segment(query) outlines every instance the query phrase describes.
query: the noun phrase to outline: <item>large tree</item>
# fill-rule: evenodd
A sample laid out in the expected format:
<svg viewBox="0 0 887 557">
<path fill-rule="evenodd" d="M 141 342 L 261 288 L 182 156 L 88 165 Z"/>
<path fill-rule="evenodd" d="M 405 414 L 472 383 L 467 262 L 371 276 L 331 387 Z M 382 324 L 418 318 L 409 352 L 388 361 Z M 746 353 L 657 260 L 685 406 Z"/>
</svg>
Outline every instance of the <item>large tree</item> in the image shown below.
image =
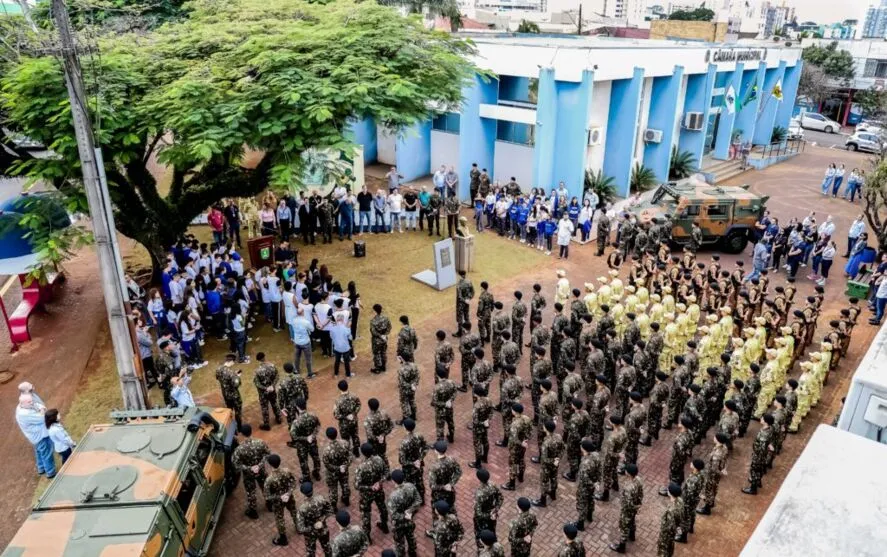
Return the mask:
<svg viewBox="0 0 887 557">
<path fill-rule="evenodd" d="M 872 231 L 879 253 L 887 253 L 887 157 L 882 155 L 873 159 L 873 168 L 867 176 L 863 191 L 864 214 Z"/>
<path fill-rule="evenodd" d="M 802 57 L 806 65 L 812 65 L 821 69 L 825 76 L 843 84 L 854 77 L 855 68 L 853 59 L 849 51 L 839 49 L 837 41 L 833 41 L 826 46 L 812 45 L 802 50 Z"/>
<path fill-rule="evenodd" d="M 83 71 L 98 141 L 102 147 L 118 230 L 147 247 L 156 271 L 164 256 L 164 248 L 177 239 L 196 215 L 224 197 L 255 195 L 270 185 L 298 184 L 302 151 L 312 147 L 326 147 L 346 151 L 354 148 L 346 136 L 349 120 L 371 115 L 381 125 L 401 129 L 429 116 L 429 106 L 455 107 L 461 102 L 461 90 L 475 72 L 467 57 L 473 50 L 471 44 L 450 35 L 424 29 L 418 18 L 406 18 L 376 3 L 345 0 L 324 4 L 295 0 L 197 0 L 184 5 L 188 18 L 167 23 L 155 30 L 108 34 L 98 39 L 98 51 L 83 61 Z M 81 191 L 79 162 L 62 71 L 56 58 L 36 55 L 15 63 L 3 78 L 0 100 L 12 125 L 54 151 L 58 157 L 21 160 L 16 170 L 32 178 L 50 180 L 64 193 L 76 196 Z M 148 169 L 154 159 L 170 169 L 171 184 L 160 187 Z M 246 148 L 264 153 L 253 169 L 242 165 Z"/>
</svg>

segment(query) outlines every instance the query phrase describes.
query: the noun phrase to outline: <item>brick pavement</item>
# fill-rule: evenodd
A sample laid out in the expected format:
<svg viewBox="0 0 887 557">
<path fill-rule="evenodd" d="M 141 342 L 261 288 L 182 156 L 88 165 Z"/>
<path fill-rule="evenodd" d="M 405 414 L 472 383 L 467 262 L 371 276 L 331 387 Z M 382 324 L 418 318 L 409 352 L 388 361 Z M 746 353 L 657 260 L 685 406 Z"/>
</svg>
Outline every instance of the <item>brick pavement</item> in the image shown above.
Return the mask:
<svg viewBox="0 0 887 557">
<path fill-rule="evenodd" d="M 717 506 L 712 517 L 700 517 L 690 544 L 676 547 L 676 555 L 737 555 L 818 422 L 831 422 L 848 384 L 849 378 L 875 331 L 861 319 L 847 358 L 825 390 L 821 403 L 807 418 L 799 434 L 787 438 L 782 456 L 776 459 L 773 470 L 764 478 L 764 487 L 756 498 L 738 492 L 745 482 L 751 441 L 757 429 L 753 425 L 745 439 L 738 441 L 727 465 L 729 474 L 722 482 Z M 839 231 L 845 228 L 857 209 L 842 201 L 824 200 L 816 194 L 822 166 L 830 159 L 847 159 L 849 167 L 864 165 L 857 155 L 812 149 L 805 154 L 771 169 L 738 177 L 736 183 L 753 182 L 756 190 L 776 196 L 769 205 L 779 218 L 802 217 L 810 208 L 833 212 Z M 213 555 L 268 553 L 272 555 L 305 555 L 302 538 L 291 533 L 289 548 L 274 548 L 270 542 L 274 532 L 272 515 L 263 511 L 257 522 L 243 518 L 244 494 L 239 488 L 226 505 L 212 550 Z M 652 448 L 641 447 L 639 465 L 646 496 L 637 520 L 637 541 L 629 545 L 628 555 L 655 555 L 659 520 L 666 499 L 657 495 L 657 489 L 666 481 L 670 447 L 675 431 L 664 431 Z M 602 274 L 606 263 L 593 256 L 592 247 L 574 248 L 570 262 L 554 260 L 505 283 L 492 285 L 493 294 L 510 304 L 512 291 L 517 288 L 529 293 L 534 282 L 542 283 L 551 307 L 556 268 L 565 268 L 575 287 Z M 460 394 L 456 403 L 457 437 L 449 452 L 463 465 L 463 476 L 457 488 L 457 509 L 467 536 L 458 549 L 472 553 L 472 497 L 478 483 L 467 463 L 473 459 L 471 434 L 465 427 L 470 420 L 471 403 L 468 394 Z M 419 393 L 419 430 L 430 440 L 434 435 L 432 410 L 429 406 L 435 329 L 453 330 L 454 318 L 450 311 L 420 319 L 413 315 L 421 339 L 417 360 L 423 373 Z M 574 486 L 561 478 L 558 499 L 545 509 L 536 509 L 540 524 L 533 546 L 533 555 L 554 555 L 561 538 L 561 525 L 575 519 Z M 394 419 L 399 418 L 395 371 L 380 376 L 369 375 L 370 354 L 360 353 L 353 366 L 358 375 L 351 380 L 352 390 L 361 397 L 366 412 L 366 399 L 376 396 Z M 591 555 L 608 554 L 607 545 L 618 536 L 619 497 L 596 505 L 595 519 L 581 537 Z M 336 391 L 329 360 L 320 359 L 320 377 L 311 383 L 311 409 L 317 412 L 324 426 L 334 424 L 331 413 Z M 503 492 L 505 499 L 497 533 L 504 544 L 507 537 L 507 521 L 517 513 L 515 501 L 520 496 L 538 496 L 538 466 L 528 463 L 526 482 L 515 492 Z M 282 425 L 269 432 L 256 431 L 256 436 L 267 440 L 283 457 L 285 465 L 297 471 L 295 451 L 285 446 L 287 435 Z M 823 321 L 836 314 L 842 303 L 840 270 L 836 264 L 832 280 L 834 286 L 828 289 Z M 489 470 L 495 483 L 502 483 L 507 477 L 507 450 L 491 446 Z M 432 551 L 431 541 L 420 534 L 430 526 L 430 509 L 427 505 L 415 516 L 420 553 Z M 392 537 L 373 530 L 374 544 L 368 555 L 378 556 L 383 548 L 394 546 Z M 396 463 L 396 452 L 403 433 L 399 428 L 389 438 L 389 458 Z M 489 434 L 492 441 L 501 437 L 501 419 L 496 415 Z M 801 278 L 798 296 L 802 299 L 812 290 L 812 284 Z M 255 424 L 259 419 L 258 407 L 246 409 L 247 420 Z M 527 357 L 523 359 L 518 372 L 525 381 L 529 375 Z M 350 509 L 353 522 L 360 521 L 355 496 Z M 694 456 L 703 457 L 708 451 L 710 440 L 694 451 Z M 788 201 L 783 189 L 786 182 L 796 185 Z M 484 278 L 481 272 L 470 275 L 476 286 Z M 217 393 L 204 402 L 221 404 Z M 535 442 L 531 442 L 528 457 L 535 453 Z M 772 285 L 781 284 L 784 278 L 776 276 Z M 735 257 L 723 257 L 728 265 Z M 529 407 L 529 395 L 525 393 L 524 401 Z"/>
</svg>

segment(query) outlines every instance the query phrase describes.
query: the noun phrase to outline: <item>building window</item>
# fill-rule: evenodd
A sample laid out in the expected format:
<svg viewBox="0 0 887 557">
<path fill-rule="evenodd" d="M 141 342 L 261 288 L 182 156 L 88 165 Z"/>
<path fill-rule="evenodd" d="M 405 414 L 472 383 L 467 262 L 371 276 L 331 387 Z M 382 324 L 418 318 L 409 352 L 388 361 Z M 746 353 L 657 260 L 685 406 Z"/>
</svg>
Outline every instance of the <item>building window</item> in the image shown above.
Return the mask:
<svg viewBox="0 0 887 557">
<path fill-rule="evenodd" d="M 432 119 L 432 128 L 435 130 L 449 133 L 458 134 L 460 133 L 460 114 L 458 113 L 449 112 L 449 113 L 440 114 Z"/>
<path fill-rule="evenodd" d="M 535 130 L 533 125 L 499 120 L 497 123 L 497 140 L 502 141 L 532 146 L 534 143 L 534 136 Z"/>
<path fill-rule="evenodd" d="M 887 77 L 887 61 L 878 61 L 875 69 L 875 73 L 874 78 L 883 78 Z"/>
<path fill-rule="evenodd" d="M 499 104 L 514 106 L 523 106 L 533 107 L 537 104 L 538 96 L 538 79 L 514 76 L 502 75 L 499 78 Z"/>
</svg>

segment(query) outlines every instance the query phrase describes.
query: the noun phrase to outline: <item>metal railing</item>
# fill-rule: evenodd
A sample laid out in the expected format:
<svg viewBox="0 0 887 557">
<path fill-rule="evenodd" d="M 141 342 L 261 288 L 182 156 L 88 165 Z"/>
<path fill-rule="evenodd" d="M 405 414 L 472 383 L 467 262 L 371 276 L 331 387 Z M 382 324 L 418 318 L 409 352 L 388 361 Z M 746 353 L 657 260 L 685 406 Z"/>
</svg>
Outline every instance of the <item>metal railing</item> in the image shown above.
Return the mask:
<svg viewBox="0 0 887 557">
<path fill-rule="evenodd" d="M 797 139 L 792 139 L 777 143 L 773 143 L 769 145 L 757 147 L 753 150 L 750 156 L 753 158 L 759 158 L 764 159 L 786 155 L 797 154 L 804 152 L 806 147 L 806 141 L 801 138 Z"/>
</svg>

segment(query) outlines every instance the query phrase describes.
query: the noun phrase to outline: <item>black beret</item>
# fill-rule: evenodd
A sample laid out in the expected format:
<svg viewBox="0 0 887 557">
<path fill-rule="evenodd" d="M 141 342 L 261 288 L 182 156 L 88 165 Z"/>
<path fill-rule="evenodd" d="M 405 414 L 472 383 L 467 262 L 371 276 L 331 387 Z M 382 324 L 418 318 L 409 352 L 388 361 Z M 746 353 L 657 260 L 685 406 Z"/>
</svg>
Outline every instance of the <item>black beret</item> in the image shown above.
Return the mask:
<svg viewBox="0 0 887 557">
<path fill-rule="evenodd" d="M 340 526 L 345 527 L 349 525 L 351 519 L 350 515 L 348 511 L 344 510 L 339 510 L 336 514 L 336 521 Z"/>
<path fill-rule="evenodd" d="M 309 496 L 313 494 L 313 486 L 312 482 L 308 481 L 301 484 L 300 489 L 301 493 L 306 496 Z"/>
<path fill-rule="evenodd" d="M 448 449 L 448 444 L 446 440 L 440 439 L 434 443 L 434 450 L 439 453 L 446 453 Z"/>
<path fill-rule="evenodd" d="M 680 497 L 682 493 L 681 486 L 674 482 L 670 482 L 668 486 L 668 492 L 670 496 L 676 497 Z"/>
<path fill-rule="evenodd" d="M 372 457 L 375 453 L 374 449 L 372 445 L 368 443 L 363 443 L 360 447 L 360 451 L 362 455 L 366 457 Z"/>
<path fill-rule="evenodd" d="M 521 497 L 517 500 L 517 504 L 520 510 L 525 512 L 530 510 L 532 504 L 529 498 Z"/>
</svg>

